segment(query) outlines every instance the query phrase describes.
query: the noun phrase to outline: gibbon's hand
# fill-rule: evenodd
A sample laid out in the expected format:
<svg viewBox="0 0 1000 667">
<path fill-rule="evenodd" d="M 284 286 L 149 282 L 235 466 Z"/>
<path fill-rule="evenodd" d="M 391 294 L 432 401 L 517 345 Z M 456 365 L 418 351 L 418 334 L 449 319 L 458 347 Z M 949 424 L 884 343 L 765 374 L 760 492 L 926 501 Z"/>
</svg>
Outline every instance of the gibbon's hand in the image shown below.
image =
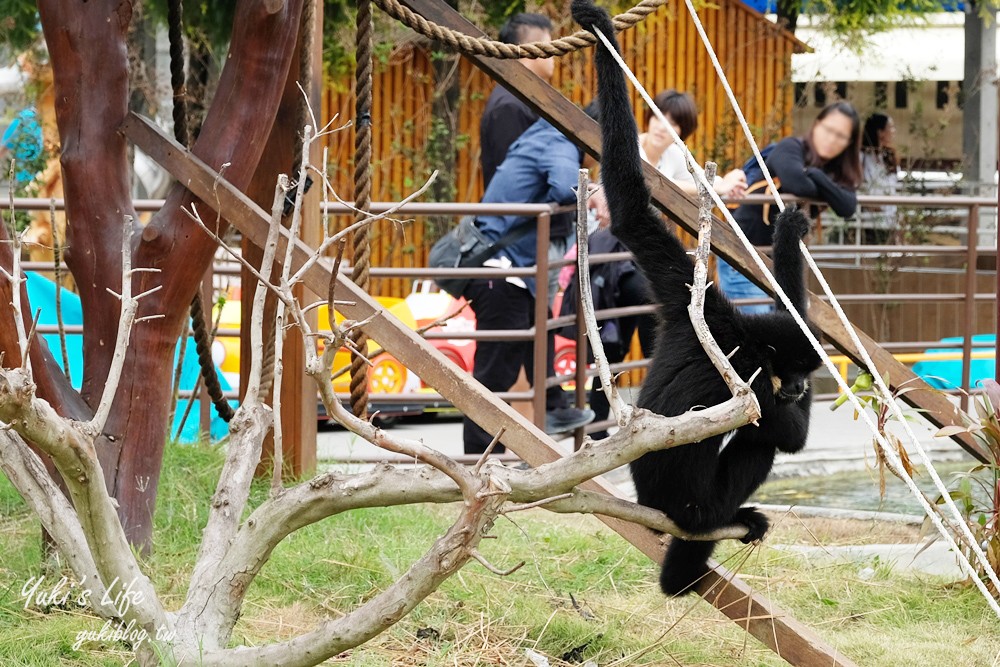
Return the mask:
<svg viewBox="0 0 1000 667">
<path fill-rule="evenodd" d="M 739 169 L 734 169 L 726 174 L 716 186 L 716 192 L 721 196 L 727 196 L 732 199 L 741 199 L 746 195 L 747 182 L 745 173 Z"/>
</svg>

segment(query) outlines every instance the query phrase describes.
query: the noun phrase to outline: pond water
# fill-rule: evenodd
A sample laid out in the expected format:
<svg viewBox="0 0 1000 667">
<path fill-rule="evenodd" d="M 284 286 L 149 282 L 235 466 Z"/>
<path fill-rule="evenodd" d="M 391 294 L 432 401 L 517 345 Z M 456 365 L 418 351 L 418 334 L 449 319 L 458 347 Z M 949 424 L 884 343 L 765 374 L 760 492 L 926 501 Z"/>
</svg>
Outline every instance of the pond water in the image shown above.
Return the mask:
<svg viewBox="0 0 1000 667">
<path fill-rule="evenodd" d="M 871 469 L 860 472 L 840 473 L 825 476 L 781 479 L 764 484 L 753 497 L 751 502 L 774 504 L 812 506 L 845 509 L 870 510 L 919 515 L 924 514 L 918 502 L 911 494 L 903 482 L 886 471 L 886 493 L 884 499 L 879 495 L 879 475 L 877 470 Z M 937 472 L 949 490 L 956 487 L 955 473 L 968 471 L 975 464 L 970 461 L 957 463 L 943 463 L 936 466 Z M 939 495 L 931 477 L 921 469 L 921 473 L 914 478 L 917 485 L 933 500 Z M 985 471 L 981 475 L 987 475 Z"/>
</svg>

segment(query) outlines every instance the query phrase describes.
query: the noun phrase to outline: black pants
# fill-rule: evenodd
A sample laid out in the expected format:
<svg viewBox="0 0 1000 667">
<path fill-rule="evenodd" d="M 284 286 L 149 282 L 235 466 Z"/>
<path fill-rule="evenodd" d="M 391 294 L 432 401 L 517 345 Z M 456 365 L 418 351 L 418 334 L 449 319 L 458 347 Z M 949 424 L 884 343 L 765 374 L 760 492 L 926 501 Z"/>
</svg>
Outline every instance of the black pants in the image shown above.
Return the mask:
<svg viewBox="0 0 1000 667">
<path fill-rule="evenodd" d="M 501 279 L 471 280 L 464 292 L 465 298 L 470 301 L 480 330 L 506 330 L 527 329 L 534 325 L 535 299 L 529 291 Z M 507 392 L 516 381 L 521 368 L 525 369 L 529 383 L 533 381 L 534 355 L 533 341 L 482 341 L 477 342 L 472 376 L 492 392 Z M 483 453 L 494 436 L 486 432 L 469 416 L 465 416 L 463 437 L 465 453 Z M 551 410 L 569 406 L 569 401 L 561 387 L 555 386 L 546 391 L 546 408 Z M 546 367 L 548 377 L 554 376 L 554 334 L 550 332 L 548 339 Z M 494 451 L 501 452 L 505 449 L 498 444 Z"/>
<path fill-rule="evenodd" d="M 638 330 L 640 346 L 645 357 L 650 359 L 653 355 L 656 335 L 656 319 L 652 314 L 618 318 L 622 344 L 615 346 L 608 346 L 605 351 L 610 364 L 623 361 L 628 352 L 634 332 Z M 652 303 L 645 277 L 638 271 L 632 271 L 622 276 L 618 284 L 618 300 L 615 307 L 637 306 Z M 590 395 L 590 405 L 595 414 L 595 421 L 607 420 L 610 410 L 610 406 L 599 377 L 594 378 Z"/>
</svg>

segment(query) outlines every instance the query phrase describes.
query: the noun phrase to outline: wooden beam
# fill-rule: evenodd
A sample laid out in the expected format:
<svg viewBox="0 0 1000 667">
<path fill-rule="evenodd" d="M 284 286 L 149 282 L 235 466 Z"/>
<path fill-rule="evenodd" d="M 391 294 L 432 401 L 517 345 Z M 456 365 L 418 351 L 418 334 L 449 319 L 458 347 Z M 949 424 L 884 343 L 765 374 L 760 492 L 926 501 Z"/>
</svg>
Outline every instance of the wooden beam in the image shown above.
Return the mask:
<svg viewBox="0 0 1000 667">
<path fill-rule="evenodd" d="M 465 413 L 472 416 L 487 431 L 493 433 L 506 428 L 504 444 L 533 466 L 558 459 L 561 455 L 551 438 L 507 404 L 498 399 L 421 337 L 386 311 L 371 297 L 343 275 L 337 274 L 338 297 L 355 302 L 339 308 L 346 317 L 360 321 L 372 318 L 364 331 Z M 705 597 L 792 665 L 822 665 L 850 667 L 854 664 L 816 635 L 719 566 L 705 581 Z M 264 244 L 269 224 L 268 215 L 256 204 L 167 136 L 148 119 L 131 114 L 121 127 L 126 135 L 147 154 L 256 244 Z M 656 562 L 662 560 L 662 545 L 658 536 L 644 527 L 608 517 L 597 517 Z M 324 293 L 331 277 L 331 264 L 320 260 L 305 275 L 306 287 L 317 293 Z M 600 491 L 620 498 L 622 494 L 614 486 L 599 478 L 582 484 L 581 488 Z M 302 266 L 312 253 L 311 249 L 296 238 L 293 260 L 295 268 Z M 277 256 L 283 256 L 287 236 L 283 233 Z"/>
<path fill-rule="evenodd" d="M 600 126 L 557 90 L 530 72 L 516 61 L 473 56 L 467 58 L 560 130 L 580 147 L 599 160 L 601 145 Z M 865 333 L 858 331 L 859 338 L 883 376 L 887 370 L 892 388 L 905 386 L 911 390 L 901 397 L 908 404 L 923 411 L 923 416 L 937 426 L 964 425 L 963 415 L 942 392 L 932 388 Z M 645 175 L 656 205 L 683 228 L 696 235 L 698 207 L 695 200 L 689 197 L 648 163 L 644 163 Z M 769 293 L 773 293 L 740 241 L 726 222 L 716 217 L 712 235 L 713 250 Z M 810 294 L 809 317 L 840 351 L 861 365 L 860 355 L 833 309 L 814 295 Z M 473 36 L 482 36 L 483 32 L 440 0 L 401 0 L 403 4 L 430 21 Z M 953 437 L 965 450 L 982 462 L 990 460 L 986 451 L 969 434 L 965 433 Z M 764 257 L 765 263 L 771 268 L 770 261 Z"/>
</svg>

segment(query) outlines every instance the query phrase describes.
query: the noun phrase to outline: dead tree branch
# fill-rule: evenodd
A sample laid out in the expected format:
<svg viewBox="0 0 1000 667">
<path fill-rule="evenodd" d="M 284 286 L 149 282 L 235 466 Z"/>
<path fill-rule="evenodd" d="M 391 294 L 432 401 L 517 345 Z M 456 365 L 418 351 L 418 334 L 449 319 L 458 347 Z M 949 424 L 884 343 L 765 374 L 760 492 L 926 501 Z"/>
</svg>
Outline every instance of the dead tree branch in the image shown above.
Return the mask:
<svg viewBox="0 0 1000 667">
<path fill-rule="evenodd" d="M 707 290 L 708 258 L 711 251 L 711 233 L 713 201 L 707 189 L 700 179 L 696 179 L 699 192 L 699 226 L 698 245 L 695 255 L 694 283 L 691 287 L 692 299 L 688 309 L 692 324 L 702 346 L 735 397 L 741 397 L 746 400 L 747 410 L 746 417 L 749 423 L 755 423 L 760 416 L 760 406 L 748 382 L 743 381 L 732 366 L 727 355 L 719 347 L 710 330 L 704 316 L 705 295 Z M 706 162 L 705 169 L 706 180 L 710 183 L 714 181 L 717 165 L 713 162 Z M 689 170 L 694 168 L 689 162 Z"/>
<path fill-rule="evenodd" d="M 619 427 L 624 427 L 631 417 L 632 409 L 620 396 L 616 383 L 610 372 L 610 366 L 604 350 L 597 323 L 590 280 L 589 261 L 589 243 L 586 204 L 589 192 L 589 172 L 585 169 L 579 169 L 577 204 L 577 273 L 581 305 L 586 325 L 588 341 L 593 352 L 601 383 Z"/>
</svg>

